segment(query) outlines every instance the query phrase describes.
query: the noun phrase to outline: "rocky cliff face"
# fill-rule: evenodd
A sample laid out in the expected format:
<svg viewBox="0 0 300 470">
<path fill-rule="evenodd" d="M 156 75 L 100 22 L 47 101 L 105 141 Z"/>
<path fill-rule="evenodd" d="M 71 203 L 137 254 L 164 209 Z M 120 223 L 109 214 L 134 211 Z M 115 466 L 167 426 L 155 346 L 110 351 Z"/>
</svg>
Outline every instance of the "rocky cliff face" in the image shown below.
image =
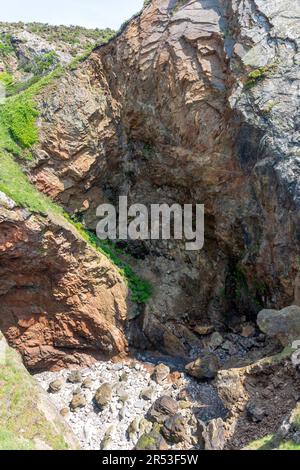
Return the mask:
<svg viewBox="0 0 300 470">
<path fill-rule="evenodd" d="M 110 357 L 126 351 L 126 341 L 123 331 L 127 316 L 127 289 L 124 279 L 108 259 L 87 245 L 75 229 L 59 215 L 50 213 L 46 216 L 31 214 L 26 210 L 16 207 L 13 201 L 9 199 L 3 200 L 3 194 L 0 203 L 0 269 L 1 287 L 0 328 L 10 343 L 20 351 L 27 367 L 31 369 L 44 369 L 90 363 L 93 355 L 100 357 Z"/>
<path fill-rule="evenodd" d="M 60 211 L 30 210 L 30 204 L 17 192 L 15 202 L 9 189 L 10 175 L 13 185 L 29 183 L 24 179 L 16 179 L 13 166 L 0 177 L 0 197 L 0 328 L 12 346 L 18 347 L 28 368 L 40 370 L 89 364 L 93 358 L 127 354 L 129 345 L 141 349 L 160 351 L 176 357 L 166 359 L 177 372 L 185 370 L 198 380 L 194 400 L 200 411 L 195 413 L 202 432 L 187 447 L 202 445 L 206 448 L 241 448 L 254 440 L 272 436 L 271 449 L 290 442 L 298 446 L 298 424 L 299 370 L 290 360 L 291 349 L 271 359 L 265 359 L 296 339 L 295 333 L 299 328 L 299 307 L 282 308 L 300 299 L 299 246 L 299 6 L 288 0 L 189 0 L 152 0 L 109 43 L 94 50 L 87 60 L 65 69 L 27 94 L 22 102 L 33 121 L 38 114 L 39 141 L 32 149 L 32 159 L 22 160 L 17 123 L 8 112 L 0 114 L 0 151 L 13 152 L 17 146 L 19 163 L 37 189 L 61 205 L 91 230 L 96 229 L 96 206 L 106 201 L 117 204 L 119 195 L 127 195 L 130 203 L 205 203 L 205 247 L 199 252 L 187 252 L 182 241 L 129 242 L 121 247 L 134 256 L 125 270 L 136 288 L 137 275 L 149 280 L 153 287 L 152 297 L 146 305 L 141 301 L 133 308 L 122 272 L 100 251 L 94 250 Z M 79 428 L 87 417 L 82 391 L 74 399 L 83 410 Z M 120 364 L 103 366 L 105 378 L 121 370 Z M 163 430 L 168 441 L 173 427 L 179 425 L 176 417 Z M 180 389 L 182 383 L 173 386 L 180 403 L 186 398 Z M 143 361 L 158 362 L 157 356 L 144 352 Z M 260 328 L 272 341 L 258 331 L 253 322 L 263 307 L 257 322 Z M 122 421 L 122 410 L 113 410 L 116 420 Z M 89 393 L 89 412 L 95 413 Z M 141 402 L 141 418 L 148 405 Z M 123 446 L 129 446 L 123 429 Z M 36 100 L 38 111 L 32 108 L 32 100 Z M 203 401 L 213 414 L 203 410 Z M 3 158 L 0 168 L 6 170 Z"/>
<path fill-rule="evenodd" d="M 198 0 L 185 2 L 154 0 L 107 46 L 98 48 L 76 72 L 68 73 L 41 97 L 40 145 L 36 147 L 30 171 L 32 180 L 40 190 L 57 199 L 70 211 L 79 213 L 89 227 L 95 227 L 95 207 L 102 201 L 116 201 L 119 194 L 128 195 L 131 202 L 153 203 L 157 202 L 204 203 L 206 207 L 206 225 L 205 248 L 199 253 L 186 253 L 180 243 L 153 243 L 131 248 L 145 259 L 138 268 L 154 284 L 154 296 L 138 326 L 154 346 L 170 350 L 180 342 L 188 346 L 189 338 L 183 327 L 174 331 L 174 319 L 182 325 L 186 320 L 189 326 L 210 322 L 222 328 L 235 325 L 245 316 L 253 319 L 261 306 L 282 307 L 294 299 L 294 284 L 299 265 L 298 170 L 299 143 L 298 139 L 299 39 L 297 5 L 284 1 L 236 1 Z"/>
</svg>

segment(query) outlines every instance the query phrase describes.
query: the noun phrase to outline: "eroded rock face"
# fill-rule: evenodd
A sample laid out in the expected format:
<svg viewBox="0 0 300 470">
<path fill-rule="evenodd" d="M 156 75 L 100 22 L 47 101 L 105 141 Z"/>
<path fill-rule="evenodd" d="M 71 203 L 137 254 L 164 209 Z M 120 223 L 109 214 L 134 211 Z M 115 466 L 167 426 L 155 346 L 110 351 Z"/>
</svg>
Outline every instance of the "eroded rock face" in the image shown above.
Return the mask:
<svg viewBox="0 0 300 470">
<path fill-rule="evenodd" d="M 58 216 L 43 217 L 29 214 L 26 210 L 16 209 L 6 209 L 0 205 L 0 328 L 10 343 L 20 351 L 27 366 L 32 369 L 39 369 L 81 364 L 91 360 L 86 353 L 110 356 L 120 354 L 126 350 L 126 341 L 123 331 L 127 311 L 126 302 L 127 290 L 124 280 L 106 257 L 90 248 L 71 225 Z"/>
<path fill-rule="evenodd" d="M 132 21 L 119 36 L 104 47 L 98 48 L 76 72 L 68 73 L 41 97 L 41 144 L 36 148 L 30 176 L 39 189 L 59 200 L 71 211 L 79 211 L 89 226 L 95 227 L 95 207 L 102 201 L 116 202 L 119 195 L 128 195 L 130 203 L 204 203 L 206 210 L 205 248 L 199 252 L 186 252 L 181 242 L 143 244 L 140 249 L 144 260 L 137 269 L 154 284 L 155 297 L 137 327 L 144 335 L 142 343 L 174 353 L 181 342 L 180 355 L 188 353 L 190 339 L 174 326 L 174 318 L 192 323 L 222 325 L 246 312 L 249 317 L 256 315 L 261 305 L 270 308 L 289 305 L 294 297 L 294 281 L 298 271 L 299 205 L 299 155 L 298 126 L 299 48 L 298 6 L 290 0 L 250 1 L 193 0 L 180 5 L 174 0 L 153 0 L 143 13 Z"/>
</svg>

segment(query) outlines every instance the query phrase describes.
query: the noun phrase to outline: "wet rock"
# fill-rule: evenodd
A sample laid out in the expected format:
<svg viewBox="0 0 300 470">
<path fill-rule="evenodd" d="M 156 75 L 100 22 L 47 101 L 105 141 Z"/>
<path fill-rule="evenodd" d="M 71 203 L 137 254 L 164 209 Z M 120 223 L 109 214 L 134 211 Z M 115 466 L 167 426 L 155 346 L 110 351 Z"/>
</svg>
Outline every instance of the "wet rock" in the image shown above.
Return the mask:
<svg viewBox="0 0 300 470">
<path fill-rule="evenodd" d="M 165 421 L 161 431 L 164 437 L 170 442 L 175 443 L 179 443 L 188 440 L 187 428 L 186 423 L 186 419 L 179 414 L 175 414 L 177 415 L 172 416 Z"/>
<path fill-rule="evenodd" d="M 135 450 L 156 450 L 160 451 L 169 449 L 168 448 L 168 446 L 165 440 L 161 434 L 157 431 L 156 430 L 152 430 L 151 432 L 143 434 L 139 439 L 135 447 Z"/>
<path fill-rule="evenodd" d="M 73 371 L 68 375 L 67 380 L 68 381 L 66 382 L 75 384 L 77 383 L 81 383 L 82 379 L 80 371 Z"/>
<path fill-rule="evenodd" d="M 253 422 L 258 423 L 262 421 L 267 414 L 267 413 L 263 405 L 259 403 L 253 402 L 249 402 L 246 407 L 247 417 Z"/>
<path fill-rule="evenodd" d="M 300 338 L 300 307 L 293 305 L 278 311 L 277 310 L 265 309 L 258 313 L 257 323 L 261 331 L 268 336 L 277 338 L 283 346 L 291 345 L 292 341 Z"/>
<path fill-rule="evenodd" d="M 112 398 L 112 389 L 109 383 L 103 383 L 97 390 L 94 397 L 94 400 L 98 407 L 101 409 L 110 403 L 110 402 Z"/>
<path fill-rule="evenodd" d="M 212 354 L 208 354 L 202 358 L 199 358 L 187 365 L 185 369 L 188 374 L 196 378 L 201 379 L 213 379 L 216 375 L 220 367 L 219 361 L 216 355 Z"/>
<path fill-rule="evenodd" d="M 80 394 L 76 394 L 78 395 L 74 395 L 70 404 L 70 407 L 71 411 L 76 411 L 77 409 L 84 408 L 86 405 L 86 400 L 84 396 Z"/>
<path fill-rule="evenodd" d="M 172 398 L 168 396 L 163 396 L 158 398 L 155 402 L 150 409 L 148 413 L 149 420 L 153 421 L 151 422 L 163 423 L 167 418 L 176 414 L 178 410 L 178 403 Z"/>
<path fill-rule="evenodd" d="M 159 384 L 162 384 L 166 379 L 170 373 L 170 368 L 164 364 L 161 363 L 155 367 L 153 372 L 151 376 L 152 380 L 153 380 Z"/>
<path fill-rule="evenodd" d="M 58 379 L 59 380 L 52 381 L 49 385 L 48 392 L 51 393 L 58 393 L 62 388 L 64 383 L 63 381 Z"/>
<path fill-rule="evenodd" d="M 224 341 L 224 340 L 222 336 L 219 332 L 216 332 L 212 334 L 210 340 L 208 344 L 209 349 L 213 351 L 214 350 L 221 346 Z"/>
</svg>

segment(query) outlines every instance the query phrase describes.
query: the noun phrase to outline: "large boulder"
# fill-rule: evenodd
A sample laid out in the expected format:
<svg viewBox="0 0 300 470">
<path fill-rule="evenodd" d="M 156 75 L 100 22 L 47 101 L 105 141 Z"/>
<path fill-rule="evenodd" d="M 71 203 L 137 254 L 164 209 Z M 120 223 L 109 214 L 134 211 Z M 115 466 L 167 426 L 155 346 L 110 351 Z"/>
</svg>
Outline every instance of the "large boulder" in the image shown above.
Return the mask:
<svg viewBox="0 0 300 470">
<path fill-rule="evenodd" d="M 283 346 L 291 345 L 294 340 L 300 340 L 300 307 L 293 305 L 278 311 L 277 310 L 267 309 L 262 310 L 258 315 L 257 319 L 257 323 L 261 331 L 268 335 L 268 336 L 277 338 Z"/>
</svg>

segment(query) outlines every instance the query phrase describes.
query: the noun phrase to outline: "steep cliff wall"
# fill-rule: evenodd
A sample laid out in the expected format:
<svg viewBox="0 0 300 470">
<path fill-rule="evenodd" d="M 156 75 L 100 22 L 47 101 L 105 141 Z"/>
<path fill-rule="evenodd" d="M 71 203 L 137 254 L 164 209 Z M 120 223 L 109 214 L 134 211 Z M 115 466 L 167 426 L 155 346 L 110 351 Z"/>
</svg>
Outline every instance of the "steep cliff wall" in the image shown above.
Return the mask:
<svg viewBox="0 0 300 470">
<path fill-rule="evenodd" d="M 161 344 L 160 330 L 170 327 L 165 336 L 170 340 L 174 319 L 191 324 L 213 321 L 220 326 L 236 324 L 242 316 L 253 317 L 262 305 L 280 307 L 291 302 L 294 295 L 294 282 L 299 266 L 297 243 L 299 236 L 298 140 L 299 40 L 296 5 L 282 0 L 262 1 L 242 1 L 194 0 L 185 2 L 154 0 L 107 46 L 98 48 L 80 68 L 65 75 L 57 86 L 53 85 L 41 98 L 40 145 L 36 147 L 34 162 L 31 166 L 31 178 L 38 188 L 63 203 L 69 210 L 79 212 L 89 226 L 95 227 L 95 207 L 102 201 L 116 202 L 118 194 L 127 194 L 132 202 L 153 203 L 157 202 L 204 203 L 206 207 L 206 226 L 205 247 L 201 252 L 187 253 L 179 243 L 153 243 L 133 248 L 144 258 L 139 268 L 155 285 L 155 293 L 141 326 L 155 344 Z"/>
</svg>

